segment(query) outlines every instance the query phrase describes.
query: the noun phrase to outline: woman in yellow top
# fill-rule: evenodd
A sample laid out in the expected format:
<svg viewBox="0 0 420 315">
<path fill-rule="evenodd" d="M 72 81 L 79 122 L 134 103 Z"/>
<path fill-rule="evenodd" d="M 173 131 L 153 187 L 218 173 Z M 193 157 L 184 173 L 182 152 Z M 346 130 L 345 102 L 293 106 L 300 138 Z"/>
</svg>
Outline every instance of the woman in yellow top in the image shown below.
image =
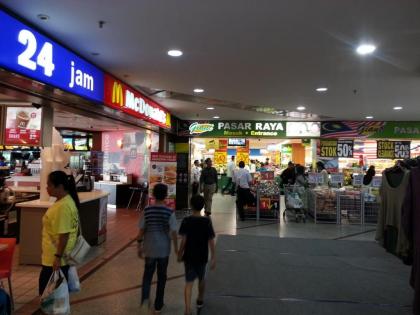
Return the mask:
<svg viewBox="0 0 420 315">
<path fill-rule="evenodd" d="M 49 195 L 56 198 L 56 202 L 48 209 L 43 217 L 42 242 L 42 268 L 39 279 L 39 294 L 42 294 L 53 272 L 61 268 L 67 279 L 69 267 L 64 256 L 74 248 L 76 242 L 78 230 L 79 218 L 78 213 L 79 201 L 73 176 L 69 176 L 62 171 L 55 171 L 49 174 L 47 185 L 47 191 Z"/>
</svg>

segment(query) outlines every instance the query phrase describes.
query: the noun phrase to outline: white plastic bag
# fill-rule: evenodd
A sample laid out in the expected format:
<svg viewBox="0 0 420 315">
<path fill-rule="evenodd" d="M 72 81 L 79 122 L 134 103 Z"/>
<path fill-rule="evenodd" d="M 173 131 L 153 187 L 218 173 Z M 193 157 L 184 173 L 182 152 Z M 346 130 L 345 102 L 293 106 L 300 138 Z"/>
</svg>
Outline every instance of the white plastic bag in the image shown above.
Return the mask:
<svg viewBox="0 0 420 315">
<path fill-rule="evenodd" d="M 41 308 L 44 313 L 50 315 L 66 315 L 70 314 L 69 294 L 68 285 L 64 275 L 62 271 L 58 270 L 53 272 L 47 285 L 41 297 Z"/>
<path fill-rule="evenodd" d="M 81 291 L 80 290 L 80 283 L 77 270 L 75 266 L 70 266 L 68 273 L 68 288 L 70 293 L 77 292 Z"/>
</svg>

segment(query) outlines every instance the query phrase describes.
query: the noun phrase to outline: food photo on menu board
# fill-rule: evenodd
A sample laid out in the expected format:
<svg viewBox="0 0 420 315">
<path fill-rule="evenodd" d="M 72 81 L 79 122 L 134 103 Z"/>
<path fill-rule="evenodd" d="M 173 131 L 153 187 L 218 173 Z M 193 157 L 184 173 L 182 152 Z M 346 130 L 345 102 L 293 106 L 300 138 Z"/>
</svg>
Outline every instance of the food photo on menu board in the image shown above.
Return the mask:
<svg viewBox="0 0 420 315">
<path fill-rule="evenodd" d="M 151 165 L 149 177 L 150 189 L 153 190 L 153 188 L 156 184 L 161 183 L 168 185 L 168 198 L 166 199 L 166 203 L 168 207 L 173 208 L 175 207 L 176 183 L 177 179 L 177 173 L 176 154 L 152 153 L 151 160 Z M 155 200 L 151 200 L 152 205 Z"/>
<path fill-rule="evenodd" d="M 41 135 L 42 109 L 37 109 L 33 107 L 7 107 L 6 116 L 6 127 L 4 141 L 6 145 L 40 145 Z"/>
</svg>

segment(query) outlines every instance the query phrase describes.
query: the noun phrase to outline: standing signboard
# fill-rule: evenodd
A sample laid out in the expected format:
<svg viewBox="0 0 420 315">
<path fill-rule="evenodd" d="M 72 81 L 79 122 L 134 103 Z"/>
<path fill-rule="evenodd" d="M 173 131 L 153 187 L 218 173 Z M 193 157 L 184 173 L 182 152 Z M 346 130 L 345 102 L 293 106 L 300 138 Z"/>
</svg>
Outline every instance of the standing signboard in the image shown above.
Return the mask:
<svg viewBox="0 0 420 315">
<path fill-rule="evenodd" d="M 149 177 L 150 191 L 152 191 L 155 185 L 159 183 L 162 183 L 168 186 L 168 196 L 165 202 L 168 207 L 175 210 L 176 187 L 177 179 L 177 158 L 176 153 L 165 153 L 151 152 L 151 165 Z M 154 204 L 155 201 L 152 195 L 149 200 L 150 204 Z"/>
</svg>

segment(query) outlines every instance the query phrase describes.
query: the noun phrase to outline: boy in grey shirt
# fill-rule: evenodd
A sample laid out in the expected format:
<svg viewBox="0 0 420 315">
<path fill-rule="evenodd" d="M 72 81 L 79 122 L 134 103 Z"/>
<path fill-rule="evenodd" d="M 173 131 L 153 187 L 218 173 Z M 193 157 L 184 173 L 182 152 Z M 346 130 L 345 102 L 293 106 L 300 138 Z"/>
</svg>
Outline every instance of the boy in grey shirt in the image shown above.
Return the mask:
<svg viewBox="0 0 420 315">
<path fill-rule="evenodd" d="M 167 196 L 168 189 L 166 185 L 162 184 L 157 184 L 153 190 L 153 195 L 156 200 L 155 204 L 145 208 L 144 213 L 140 219 L 139 226 L 139 231 L 137 239 L 138 245 L 138 256 L 145 259 L 145 264 L 143 278 L 141 305 L 141 314 L 148 314 L 149 310 L 149 300 L 151 283 L 156 267 L 157 269 L 157 277 L 158 279 L 154 306 L 155 314 L 159 314 L 164 306 L 164 292 L 166 283 L 168 262 L 171 249 L 171 237 L 173 242 L 175 253 L 178 253 L 177 232 L 177 224 L 175 214 L 173 210 L 165 206 L 164 201 Z"/>
</svg>

